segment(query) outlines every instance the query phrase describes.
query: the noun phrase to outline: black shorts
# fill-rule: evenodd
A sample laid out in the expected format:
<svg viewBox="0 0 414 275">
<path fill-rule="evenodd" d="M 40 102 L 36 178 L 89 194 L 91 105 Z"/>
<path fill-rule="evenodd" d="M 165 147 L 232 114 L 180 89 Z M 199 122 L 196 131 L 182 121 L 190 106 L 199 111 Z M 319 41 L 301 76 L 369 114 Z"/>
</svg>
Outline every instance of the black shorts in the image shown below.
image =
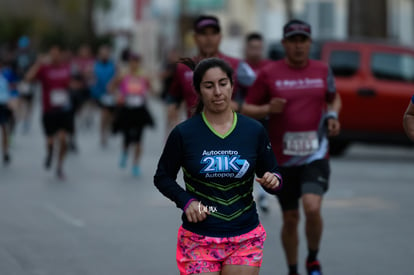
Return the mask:
<svg viewBox="0 0 414 275">
<path fill-rule="evenodd" d="M 12 113 L 8 106 L 4 104 L 0 104 L 0 125 L 3 125 L 9 122 L 10 118 L 12 117 Z"/>
<path fill-rule="evenodd" d="M 24 95 L 20 95 L 21 99 L 22 99 L 28 103 L 31 104 L 33 102 L 34 94 L 22 94 Z"/>
<path fill-rule="evenodd" d="M 126 133 L 131 133 L 131 131 L 136 134 L 133 134 L 134 138 L 133 139 L 134 142 L 139 142 L 142 134 L 142 129 L 147 126 L 154 126 L 154 122 L 152 116 L 148 110 L 146 106 L 144 106 L 137 108 L 133 108 L 121 107 L 116 110 L 115 117 L 113 123 L 112 129 L 113 133 L 121 132 Z"/>
<path fill-rule="evenodd" d="M 282 211 L 298 209 L 300 197 L 304 194 L 314 194 L 322 196 L 329 188 L 330 169 L 329 160 L 327 159 L 320 159 L 312 162 L 306 165 L 291 167 L 280 167 L 280 171 L 283 179 L 283 186 L 277 195 Z"/>
<path fill-rule="evenodd" d="M 107 104 L 102 101 L 102 99 L 98 99 L 94 98 L 93 101 L 96 105 L 97 106 L 101 109 L 105 110 L 111 113 L 114 113 L 117 108 L 118 108 L 116 104 L 116 103 L 111 104 Z"/>
<path fill-rule="evenodd" d="M 74 127 L 74 115 L 72 111 L 50 111 L 52 112 L 47 112 L 43 114 L 42 119 L 43 126 L 45 135 L 49 137 L 54 135 L 59 131 L 63 130 L 69 133 L 73 133 Z"/>
</svg>

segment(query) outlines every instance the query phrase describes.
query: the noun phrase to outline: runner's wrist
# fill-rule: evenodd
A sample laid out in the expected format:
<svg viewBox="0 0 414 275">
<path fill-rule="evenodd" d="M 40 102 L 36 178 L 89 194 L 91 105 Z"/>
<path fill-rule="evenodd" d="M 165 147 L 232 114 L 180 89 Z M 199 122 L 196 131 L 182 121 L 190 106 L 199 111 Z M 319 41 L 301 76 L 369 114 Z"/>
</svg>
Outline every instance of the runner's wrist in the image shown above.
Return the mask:
<svg viewBox="0 0 414 275">
<path fill-rule="evenodd" d="M 183 208 L 184 213 L 193 201 L 197 201 L 196 200 L 195 198 L 191 198 L 185 205 Z"/>
<path fill-rule="evenodd" d="M 263 107 L 265 107 L 265 111 L 264 115 L 265 117 L 271 114 L 271 109 L 270 104 L 267 104 Z"/>
<path fill-rule="evenodd" d="M 282 176 L 280 174 L 276 173 L 271 173 L 278 179 L 279 183 L 278 186 L 277 186 L 273 188 L 272 187 L 272 191 L 276 191 L 280 189 L 281 189 L 283 182 Z"/>
<path fill-rule="evenodd" d="M 325 116 L 326 121 L 328 119 L 333 119 L 338 120 L 338 112 L 334 111 L 328 111 Z"/>
</svg>

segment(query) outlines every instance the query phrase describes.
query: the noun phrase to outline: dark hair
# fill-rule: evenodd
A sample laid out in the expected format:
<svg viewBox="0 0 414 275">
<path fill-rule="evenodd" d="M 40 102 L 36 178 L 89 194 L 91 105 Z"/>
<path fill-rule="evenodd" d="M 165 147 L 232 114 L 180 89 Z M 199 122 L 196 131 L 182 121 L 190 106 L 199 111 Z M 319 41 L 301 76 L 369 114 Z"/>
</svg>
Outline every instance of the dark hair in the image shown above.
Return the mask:
<svg viewBox="0 0 414 275">
<path fill-rule="evenodd" d="M 193 86 L 199 97 L 197 105 L 194 113 L 201 113 L 204 106 L 201 97 L 201 82 L 205 74 L 209 69 L 216 68 L 220 68 L 224 72 L 225 72 L 232 86 L 233 84 L 233 70 L 231 66 L 225 61 L 219 58 L 212 57 L 214 58 L 209 58 L 201 60 L 197 64 L 197 62 L 190 58 L 182 58 L 179 62 L 189 67 L 193 72 Z"/>
<path fill-rule="evenodd" d="M 263 41 L 263 37 L 260 33 L 256 32 L 251 32 L 253 33 L 249 33 L 246 37 L 246 42 L 249 42 L 253 40 L 258 40 Z"/>
</svg>

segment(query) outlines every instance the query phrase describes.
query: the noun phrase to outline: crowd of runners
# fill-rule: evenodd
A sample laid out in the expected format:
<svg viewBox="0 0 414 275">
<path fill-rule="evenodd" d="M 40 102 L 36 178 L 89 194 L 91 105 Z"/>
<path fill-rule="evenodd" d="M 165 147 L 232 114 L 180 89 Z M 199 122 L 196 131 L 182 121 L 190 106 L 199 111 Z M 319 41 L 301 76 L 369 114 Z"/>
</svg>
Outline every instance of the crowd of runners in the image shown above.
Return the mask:
<svg viewBox="0 0 414 275">
<path fill-rule="evenodd" d="M 45 51 L 36 51 L 27 36 L 21 36 L 14 47 L 2 47 L 0 53 L 0 123 L 2 134 L 2 159 L 5 166 L 10 165 L 13 158 L 10 148 L 14 135 L 30 133 L 35 117 L 33 117 L 33 105 L 39 103 L 41 111 L 41 123 L 45 139 L 44 167 L 48 170 L 53 169 L 59 179 L 65 179 L 64 161 L 68 151 L 75 152 L 79 151 L 77 129 L 87 129 L 92 127 L 93 119 L 99 112 L 100 147 L 106 148 L 110 134 L 120 133 L 123 137 L 119 163 L 120 168 L 127 168 L 129 155 L 132 155 L 130 163 L 132 176 L 140 176 L 139 158 L 141 150 L 140 143 L 143 130 L 145 126 L 154 124 L 151 114 L 147 107 L 147 97 L 152 90 L 150 78 L 142 68 L 139 54 L 128 49 L 124 50 L 120 58 L 114 57 L 109 45 L 100 45 L 95 51 L 87 44 L 81 45 L 74 51 L 60 44 L 53 44 Z"/>
<path fill-rule="evenodd" d="M 299 207 L 303 206 L 308 252 L 305 264 L 307 275 L 322 275 L 322 267 L 318 257 L 323 228 L 323 221 L 321 213 L 322 199 L 329 186 L 330 171 L 328 137 L 338 135 L 340 128 L 338 114 L 341 108 L 341 100 L 335 89 L 334 77 L 328 65 L 308 58 L 312 41 L 310 24 L 299 20 L 291 20 L 284 25 L 282 42 L 285 52 L 285 58 L 278 61 L 270 61 L 263 58 L 264 39 L 259 32 L 246 35 L 244 60 L 230 57 L 220 52 L 221 26 L 217 16 L 201 16 L 193 21 L 194 41 L 198 51 L 197 56 L 181 59 L 175 70 L 166 99 L 172 130 L 160 159 L 154 179 L 155 185 L 161 193 L 171 200 L 183 211 L 182 224 L 178 232 L 176 261 L 181 274 L 258 274 L 263 257 L 263 245 L 266 235 L 258 219 L 252 194 L 254 175 L 262 188 L 258 196 L 258 205 L 264 212 L 268 210 L 267 196 L 265 192 L 276 195 L 283 215 L 281 238 L 286 259 L 288 275 L 298 274 L 298 243 Z M 183 102 L 189 119 L 176 125 L 177 111 Z M 184 173 L 185 190 L 175 181 L 180 167 Z"/>
<path fill-rule="evenodd" d="M 323 229 L 323 221 L 321 213 L 323 197 L 329 188 L 330 173 L 328 137 L 340 134 L 339 115 L 342 101 L 336 92 L 333 74 L 328 65 L 308 58 L 312 42 L 310 25 L 300 20 L 291 20 L 283 26 L 282 44 L 285 52 L 285 59 L 271 62 L 263 57 L 265 41 L 259 32 L 247 33 L 244 43 L 244 59 L 236 59 L 220 52 L 222 33 L 218 17 L 203 15 L 194 20 L 194 41 L 198 51 L 195 57 L 179 58 L 176 51 L 172 51 L 159 77 L 164 85 L 159 97 L 166 103 L 168 137 L 155 174 L 154 183 L 161 193 L 173 201 L 183 212 L 177 243 L 177 264 L 181 274 L 207 273 L 212 274 L 259 274 L 266 232 L 259 222 L 252 193 L 254 177 L 260 186 L 256 202 L 263 212 L 269 211 L 268 193 L 277 197 L 282 211 L 281 239 L 285 255 L 288 275 L 298 274 L 298 227 L 301 206 L 304 214 L 307 250 L 305 269 L 308 275 L 322 275 L 322 266 L 318 258 Z M 35 53 L 28 37 L 23 36 L 16 42 L 16 48 L 2 51 L 0 57 L 0 119 L 3 163 L 7 166 L 13 162 L 10 147 L 14 134 L 30 132 L 33 119 L 32 112 L 36 90 L 41 94 L 41 119 L 45 140 L 44 168 L 53 170 L 59 179 L 65 179 L 64 163 L 67 152 L 79 150 L 77 128 L 91 127 L 93 112 L 100 112 L 99 143 L 105 149 L 110 133 L 120 133 L 123 138 L 120 148 L 119 168 L 130 167 L 133 177 L 140 176 L 141 141 L 144 128 L 155 124 L 147 103 L 149 94 L 154 93 L 152 78 L 144 71 L 141 55 L 132 50 L 125 50 L 120 58 L 114 58 L 109 45 L 101 45 L 96 51 L 83 44 L 73 53 L 61 45 L 51 45 L 46 53 Z M 404 125 L 407 132 L 413 139 L 412 105 L 411 101 L 405 116 Z M 183 170 L 185 189 L 176 182 L 177 172 Z M 184 109 L 184 123 L 180 113 Z"/>
</svg>

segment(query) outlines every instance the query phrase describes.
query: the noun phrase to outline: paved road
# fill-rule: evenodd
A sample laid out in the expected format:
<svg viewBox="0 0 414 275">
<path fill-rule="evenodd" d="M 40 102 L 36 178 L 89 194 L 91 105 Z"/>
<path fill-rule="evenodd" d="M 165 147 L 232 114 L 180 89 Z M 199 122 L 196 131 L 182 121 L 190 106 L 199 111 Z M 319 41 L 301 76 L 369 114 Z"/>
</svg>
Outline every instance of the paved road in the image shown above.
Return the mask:
<svg viewBox="0 0 414 275">
<path fill-rule="evenodd" d="M 105 275 L 118 274 L 127 275 L 178 274 L 175 262 L 176 233 L 180 223 L 180 212 L 153 187 L 152 178 L 164 139 L 162 106 L 157 101 L 151 101 L 151 105 L 159 126 L 144 133 L 145 147 L 142 163 L 143 175 L 138 180 L 131 177 L 130 170 L 119 170 L 117 166 L 120 138 L 113 137 L 108 148 L 103 150 L 99 147 L 97 131 L 84 131 L 79 134 L 80 153 L 70 155 L 66 163 L 68 178 L 64 183 L 56 180 L 53 173 L 43 170 L 44 145 L 36 114 L 34 127 L 29 135 L 18 134 L 15 138 L 12 152 L 13 162 L 10 167 L 0 167 L 0 275 Z M 332 161 L 332 184 L 324 203 L 325 229 L 320 258 L 324 265 L 325 274 L 379 275 L 400 274 L 412 274 L 411 262 L 414 256 L 413 220 L 414 196 L 414 150 L 389 147 L 374 147 L 354 145 L 346 156 Z M 261 274 L 287 274 L 279 238 L 280 214 L 276 200 L 271 197 L 271 212 L 267 215 L 260 213 L 261 220 L 268 233 Z M 300 266 L 302 274 L 305 255 L 305 244 L 301 241 Z M 300 234 L 303 240 L 303 228 Z"/>
</svg>

